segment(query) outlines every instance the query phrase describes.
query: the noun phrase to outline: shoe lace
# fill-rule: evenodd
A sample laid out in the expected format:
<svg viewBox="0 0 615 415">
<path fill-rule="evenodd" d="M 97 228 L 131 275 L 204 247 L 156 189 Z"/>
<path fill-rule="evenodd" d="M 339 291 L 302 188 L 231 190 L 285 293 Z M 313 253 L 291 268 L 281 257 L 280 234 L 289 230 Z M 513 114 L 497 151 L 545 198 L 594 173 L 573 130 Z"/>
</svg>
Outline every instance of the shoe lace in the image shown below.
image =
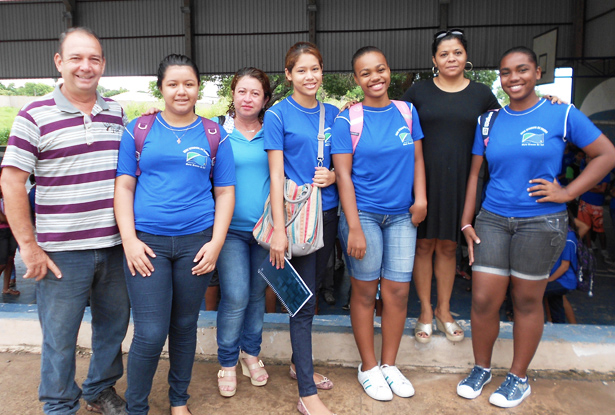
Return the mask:
<svg viewBox="0 0 615 415">
<path fill-rule="evenodd" d="M 476 367 L 474 367 L 467 379 L 466 384 L 477 385 L 481 383 L 488 372 L 486 370 Z"/>
<path fill-rule="evenodd" d="M 504 395 L 509 398 L 513 395 L 520 381 L 520 378 L 513 376 L 509 374 L 506 378 L 503 384 L 502 384 L 500 388 Z"/>
</svg>

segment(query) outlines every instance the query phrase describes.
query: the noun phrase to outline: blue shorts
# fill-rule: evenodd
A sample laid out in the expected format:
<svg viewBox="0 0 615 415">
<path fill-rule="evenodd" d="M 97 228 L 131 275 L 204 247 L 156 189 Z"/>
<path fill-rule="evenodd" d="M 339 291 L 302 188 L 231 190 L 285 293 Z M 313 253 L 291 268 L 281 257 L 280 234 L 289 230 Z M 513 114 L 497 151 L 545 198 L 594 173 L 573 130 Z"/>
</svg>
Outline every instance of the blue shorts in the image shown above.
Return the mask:
<svg viewBox="0 0 615 415">
<path fill-rule="evenodd" d="M 366 281 L 372 281 L 377 280 L 381 277 L 394 282 L 411 282 L 416 245 L 416 236 L 417 228 L 411 223 L 411 215 L 407 213 L 396 215 L 385 215 L 359 211 L 359 217 L 366 242 L 366 253 L 363 259 L 359 260 L 347 254 L 349 228 L 343 211 L 339 223 L 339 236 L 343 249 L 349 274 L 357 280 Z"/>
<path fill-rule="evenodd" d="M 518 278 L 530 280 L 538 280 L 547 279 L 553 266 L 565 247 L 568 221 L 567 211 L 550 214 L 524 218 L 499 216 L 482 208 L 476 219 L 475 230 L 482 243 L 474 246 L 474 263 L 471 270 L 505 276 L 514 276 Z"/>
</svg>

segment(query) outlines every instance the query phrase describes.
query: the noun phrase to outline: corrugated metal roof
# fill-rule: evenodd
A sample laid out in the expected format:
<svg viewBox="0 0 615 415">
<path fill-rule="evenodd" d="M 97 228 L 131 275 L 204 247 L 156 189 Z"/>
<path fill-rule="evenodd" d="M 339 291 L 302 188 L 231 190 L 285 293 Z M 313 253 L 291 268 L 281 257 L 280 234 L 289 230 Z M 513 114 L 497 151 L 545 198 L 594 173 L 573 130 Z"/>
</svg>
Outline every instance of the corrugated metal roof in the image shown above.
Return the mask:
<svg viewBox="0 0 615 415">
<path fill-rule="evenodd" d="M 246 65 L 258 66 L 269 72 L 282 72 L 285 51 L 295 42 L 309 39 L 309 23 L 306 0 L 193 0 L 194 49 L 196 61 L 203 73 L 231 73 Z M 383 48 L 393 70 L 430 69 L 432 36 L 440 24 L 440 0 L 317 0 L 316 39 L 323 54 L 326 71 L 349 71 L 352 53 L 360 47 L 370 44 Z M 107 75 L 141 75 L 154 73 L 160 60 L 169 53 L 185 53 L 183 0 L 78 0 L 75 15 L 77 23 L 93 28 L 103 39 L 107 61 Z M 495 67 L 501 53 L 510 46 L 522 44 L 531 46 L 534 37 L 555 27 L 559 29 L 558 56 L 571 56 L 573 42 L 572 25 L 575 0 L 517 0 L 513 2 L 486 0 L 451 0 L 448 4 L 448 27 L 459 26 L 465 29 L 469 40 L 469 57 L 476 67 Z M 52 77 L 57 75 L 51 60 L 57 36 L 65 27 L 63 1 L 0 2 L 0 77 Z M 597 17 L 586 25 L 587 49 L 599 56 L 613 56 L 614 42 L 605 42 L 601 39 L 612 39 L 614 27 L 612 15 L 599 0 L 587 0 L 587 14 Z"/>
</svg>

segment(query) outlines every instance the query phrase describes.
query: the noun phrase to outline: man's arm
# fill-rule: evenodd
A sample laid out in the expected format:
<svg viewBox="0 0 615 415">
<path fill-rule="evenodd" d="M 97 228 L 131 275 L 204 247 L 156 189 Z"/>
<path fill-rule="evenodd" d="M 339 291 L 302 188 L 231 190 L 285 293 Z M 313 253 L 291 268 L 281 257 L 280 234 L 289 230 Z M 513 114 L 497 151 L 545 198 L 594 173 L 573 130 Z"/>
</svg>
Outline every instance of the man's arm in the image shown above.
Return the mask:
<svg viewBox="0 0 615 415">
<path fill-rule="evenodd" d="M 7 166 L 2 169 L 2 173 L 0 181 L 4 198 L 5 210 L 12 232 L 19 245 L 22 258 L 27 268 L 24 278 L 36 278 L 37 281 L 45 277 L 49 268 L 55 274 L 57 278 L 61 278 L 61 274 L 59 269 L 47 255 L 38 245 L 35 238 L 33 228 L 30 217 L 30 207 L 25 185 L 29 175 L 29 173 L 14 167 Z"/>
</svg>

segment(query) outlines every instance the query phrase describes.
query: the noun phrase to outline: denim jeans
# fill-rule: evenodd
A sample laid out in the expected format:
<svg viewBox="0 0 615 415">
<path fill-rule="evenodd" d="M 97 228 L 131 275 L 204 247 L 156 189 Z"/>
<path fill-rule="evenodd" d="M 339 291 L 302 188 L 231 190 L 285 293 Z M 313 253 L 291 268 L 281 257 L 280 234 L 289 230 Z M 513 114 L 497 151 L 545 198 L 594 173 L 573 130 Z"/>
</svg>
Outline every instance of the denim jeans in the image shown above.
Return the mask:
<svg viewBox="0 0 615 415">
<path fill-rule="evenodd" d="M 124 267 L 128 290 L 131 302 L 134 327 L 134 335 L 128 358 L 127 371 L 127 388 L 125 396 L 127 401 L 127 412 L 132 415 L 139 414 L 147 414 L 149 409 L 148 400 L 160 355 L 168 335 L 170 367 L 168 375 L 169 389 L 169 398 L 171 406 L 181 406 L 186 404 L 189 398 L 187 391 L 191 378 L 196 346 L 197 321 L 201 304 L 212 273 L 201 275 L 192 275 L 193 260 L 202 246 L 212 239 L 212 226 L 204 231 L 193 234 L 180 236 L 160 236 L 137 231 L 137 237 L 154 251 L 156 258 L 149 258 L 155 270 L 149 277 L 143 277 L 139 274 L 132 276 L 125 262 Z"/>
<path fill-rule="evenodd" d="M 41 363 L 41 382 L 39 388 L 39 399 L 44 403 L 44 413 L 49 414 L 75 414 L 79 408 L 79 399 L 82 393 L 75 381 L 75 354 L 77 337 L 86 306 L 89 298 L 92 320 L 92 356 L 87 377 L 82 386 L 84 400 L 93 400 L 105 389 L 114 385 L 123 373 L 121 344 L 127 332 L 130 309 L 122 268 L 122 246 L 93 250 L 54 252 L 47 253 L 61 271 L 62 278 L 58 279 L 50 271 L 36 286 L 38 313 L 43 335 Z"/>
<path fill-rule="evenodd" d="M 350 275 L 359 281 L 372 281 L 382 278 L 396 282 L 408 283 L 411 281 L 415 254 L 417 229 L 412 223 L 410 213 L 406 213 L 394 215 L 388 215 L 358 211 L 361 226 L 366 242 L 366 253 L 361 261 L 347 254 L 349 227 L 343 211 L 339 223 L 340 241 L 343 249 Z"/>
<path fill-rule="evenodd" d="M 217 265 L 220 283 L 221 298 L 217 315 L 217 329 L 218 359 L 221 366 L 230 367 L 237 364 L 240 349 L 253 356 L 259 356 L 262 340 L 263 318 L 265 310 L 265 291 L 268 283 L 257 273 L 258 268 L 270 253 L 258 245 L 251 232 L 228 229 L 226 240 L 218 258 Z"/>
<path fill-rule="evenodd" d="M 337 207 L 323 212 L 323 232 L 324 246 L 316 252 L 316 259 L 317 287 L 323 292 L 334 292 L 334 263 L 329 267 L 329 261 L 334 251 L 337 234 L 338 222 Z M 319 293 L 313 293 L 316 295 Z"/>
<path fill-rule="evenodd" d="M 300 397 L 315 395 L 317 391 L 313 378 L 314 371 L 312 357 L 312 325 L 316 302 L 316 252 L 312 254 L 300 257 L 294 256 L 290 262 L 297 272 L 301 277 L 308 287 L 314 294 L 294 317 L 290 317 L 290 323 L 289 327 L 292 350 L 292 362 L 295 363 L 298 382 L 298 388 Z"/>
</svg>

